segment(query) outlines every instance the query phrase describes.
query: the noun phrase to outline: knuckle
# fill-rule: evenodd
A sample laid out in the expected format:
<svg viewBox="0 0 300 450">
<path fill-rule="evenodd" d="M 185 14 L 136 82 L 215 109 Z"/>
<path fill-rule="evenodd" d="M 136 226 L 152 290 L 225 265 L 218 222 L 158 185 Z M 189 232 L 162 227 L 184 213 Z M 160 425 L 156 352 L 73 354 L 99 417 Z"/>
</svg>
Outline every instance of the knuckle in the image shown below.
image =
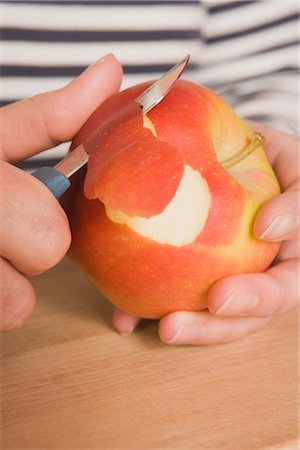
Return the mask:
<svg viewBox="0 0 300 450">
<path fill-rule="evenodd" d="M 53 145 L 58 145 L 61 141 L 56 135 L 55 130 L 53 132 L 53 123 L 58 123 L 53 121 L 53 117 L 55 113 L 53 106 L 53 97 L 47 93 L 44 94 L 38 94 L 25 100 L 29 106 L 29 107 L 36 113 L 32 115 L 31 124 L 32 133 L 34 134 L 36 129 L 40 130 L 44 135 L 46 140 Z"/>
<path fill-rule="evenodd" d="M 64 257 L 67 252 L 71 242 L 71 234 L 66 216 L 62 214 L 58 214 L 57 216 L 52 216 L 51 220 L 47 220 L 40 224 L 38 236 L 36 236 L 38 243 L 36 269 L 34 274 L 42 272 L 54 266 Z"/>
<path fill-rule="evenodd" d="M 3 189 L 6 187 L 7 183 L 7 169 L 9 166 L 9 164 L 7 162 L 3 161 L 0 160 L 0 184 L 1 192 L 3 192 Z M 3 197 L 2 199 L 1 197 L 1 201 L 4 201 Z"/>
<path fill-rule="evenodd" d="M 26 321 L 31 314 L 34 308 L 36 300 L 36 295 L 34 289 L 31 284 L 27 279 L 23 278 L 23 281 L 18 280 L 18 290 L 14 285 L 14 289 L 10 289 L 2 290 L 0 301 L 1 306 L 0 323 L 0 331 L 11 331 L 19 329 Z"/>
</svg>

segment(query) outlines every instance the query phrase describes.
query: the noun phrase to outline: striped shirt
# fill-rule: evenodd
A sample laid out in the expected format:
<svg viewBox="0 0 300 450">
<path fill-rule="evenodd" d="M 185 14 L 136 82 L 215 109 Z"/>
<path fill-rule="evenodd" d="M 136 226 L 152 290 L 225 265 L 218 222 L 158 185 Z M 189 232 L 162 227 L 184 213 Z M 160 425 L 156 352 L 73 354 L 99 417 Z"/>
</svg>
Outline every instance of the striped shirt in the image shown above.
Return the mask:
<svg viewBox="0 0 300 450">
<path fill-rule="evenodd" d="M 3 105 L 49 90 L 61 87 L 106 53 L 114 53 L 123 65 L 125 74 L 122 88 L 160 76 L 187 53 L 192 56 L 183 77 L 204 85 L 216 91 L 235 108 L 242 117 L 264 122 L 276 128 L 295 134 L 299 134 L 298 100 L 299 0 L 235 1 L 161 0 L 83 1 L 2 1 L 0 5 L 2 16 L 1 44 L 2 50 L 1 73 L 2 77 L 0 99 Z M 68 146 L 62 145 L 31 158 L 22 164 L 29 168 L 42 164 L 52 164 L 62 157 Z"/>
</svg>

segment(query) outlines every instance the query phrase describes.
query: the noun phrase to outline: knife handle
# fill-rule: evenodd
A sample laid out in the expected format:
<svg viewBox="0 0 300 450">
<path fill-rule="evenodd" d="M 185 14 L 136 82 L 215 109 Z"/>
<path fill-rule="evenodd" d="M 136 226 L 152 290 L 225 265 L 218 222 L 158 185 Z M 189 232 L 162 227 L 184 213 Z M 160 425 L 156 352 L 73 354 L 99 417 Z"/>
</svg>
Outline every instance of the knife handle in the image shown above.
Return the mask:
<svg viewBox="0 0 300 450">
<path fill-rule="evenodd" d="M 36 170 L 32 174 L 35 178 L 39 179 L 54 195 L 57 199 L 69 188 L 71 184 L 69 179 L 64 175 L 60 172 L 54 168 L 46 166 Z"/>
</svg>

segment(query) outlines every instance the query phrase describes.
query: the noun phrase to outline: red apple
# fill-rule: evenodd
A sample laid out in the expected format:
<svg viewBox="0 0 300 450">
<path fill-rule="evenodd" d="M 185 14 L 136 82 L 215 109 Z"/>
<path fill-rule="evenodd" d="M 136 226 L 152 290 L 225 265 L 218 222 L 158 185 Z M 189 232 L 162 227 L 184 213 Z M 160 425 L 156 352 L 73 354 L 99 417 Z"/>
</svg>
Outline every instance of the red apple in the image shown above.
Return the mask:
<svg viewBox="0 0 300 450">
<path fill-rule="evenodd" d="M 84 141 L 90 156 L 88 166 L 72 178 L 72 187 L 62 200 L 70 220 L 73 239 L 69 254 L 87 273 L 103 294 L 117 307 L 138 317 L 157 318 L 176 310 L 200 310 L 206 308 L 206 299 L 209 288 L 219 279 L 232 274 L 263 271 L 269 266 L 278 250 L 278 244 L 257 241 L 252 232 L 255 215 L 263 203 L 279 193 L 279 185 L 260 144 L 247 157 L 242 150 L 252 145 L 253 133 L 226 102 L 214 92 L 190 82 L 179 80 L 162 102 L 144 116 L 134 100 L 151 83 L 144 83 L 116 94 L 99 107 L 74 139 L 73 148 Z"/>
</svg>

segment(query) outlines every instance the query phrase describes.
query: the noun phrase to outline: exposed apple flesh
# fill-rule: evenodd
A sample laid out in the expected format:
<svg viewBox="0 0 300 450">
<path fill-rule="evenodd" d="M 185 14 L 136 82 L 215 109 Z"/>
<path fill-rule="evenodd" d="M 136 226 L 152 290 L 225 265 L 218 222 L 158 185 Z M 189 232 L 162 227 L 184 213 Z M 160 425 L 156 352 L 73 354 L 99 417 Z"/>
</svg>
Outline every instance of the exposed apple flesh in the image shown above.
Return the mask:
<svg viewBox="0 0 300 450">
<path fill-rule="evenodd" d="M 84 169 L 72 179 L 72 188 L 66 193 L 63 203 L 69 216 L 73 237 L 70 255 L 88 274 L 105 296 L 118 307 L 132 314 L 147 318 L 158 318 L 175 310 L 199 310 L 205 308 L 207 291 L 216 280 L 231 274 L 262 271 L 269 266 L 278 250 L 278 244 L 260 242 L 253 237 L 252 228 L 255 215 L 262 204 L 279 193 L 278 182 L 260 146 L 244 159 L 226 170 L 221 163 L 241 151 L 253 139 L 253 133 L 226 103 L 212 91 L 186 81 L 178 81 L 165 99 L 145 116 L 134 108 L 131 102 L 149 83 L 136 86 L 113 96 L 100 106 L 74 140 L 73 147 L 85 141 L 90 154 L 87 175 Z"/>
<path fill-rule="evenodd" d="M 106 206 L 105 207 L 106 214 L 114 223 L 125 224 L 140 235 L 151 239 L 162 244 L 169 244 L 177 246 L 187 245 L 194 241 L 204 227 L 208 216 L 211 200 L 210 194 L 206 180 L 201 177 L 200 173 L 194 170 L 190 166 L 185 166 L 184 173 L 179 186 L 173 198 L 162 213 L 149 218 L 135 217 L 128 216 L 120 211 L 113 210 Z"/>
</svg>

